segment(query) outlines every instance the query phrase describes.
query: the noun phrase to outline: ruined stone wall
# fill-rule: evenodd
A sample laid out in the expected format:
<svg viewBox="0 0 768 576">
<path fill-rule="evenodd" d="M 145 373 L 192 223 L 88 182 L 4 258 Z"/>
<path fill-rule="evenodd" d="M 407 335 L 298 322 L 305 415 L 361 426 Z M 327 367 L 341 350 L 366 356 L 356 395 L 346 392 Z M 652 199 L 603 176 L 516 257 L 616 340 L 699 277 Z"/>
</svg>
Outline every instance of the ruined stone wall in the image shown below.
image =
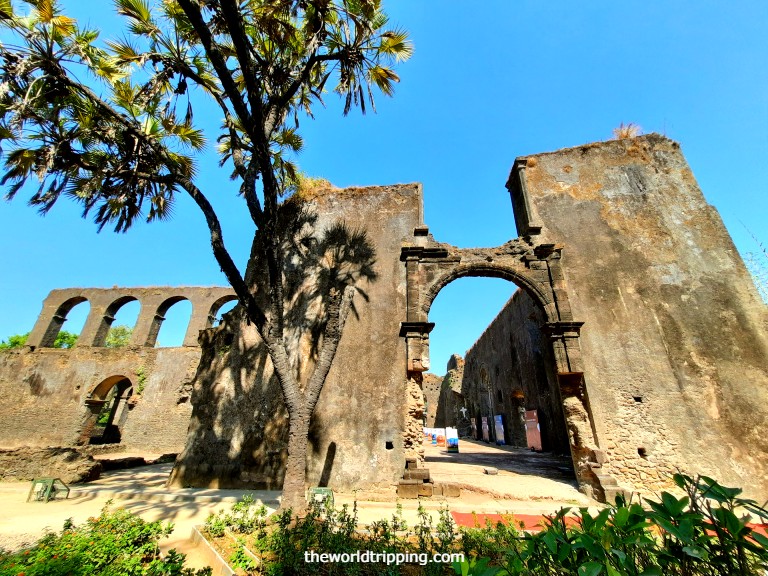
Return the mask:
<svg viewBox="0 0 768 576">
<path fill-rule="evenodd" d="M 438 407 L 435 422 L 436 427 L 456 427 L 460 437 L 470 436 L 471 427 L 469 419 L 470 415 L 467 411 L 462 414 L 461 409 L 466 405 L 461 393 L 461 385 L 465 363 L 463 358 L 455 353 L 448 360 L 446 374 L 441 384 Z"/>
<path fill-rule="evenodd" d="M 707 204 L 677 144 L 656 134 L 643 137 L 607 142 L 518 159 L 509 182 L 519 234 L 562 245 L 562 263 L 574 320 L 585 321 L 580 338 L 587 389 L 598 443 L 609 459 L 603 467 L 628 487 L 658 488 L 667 484 L 669 474 L 676 469 L 713 476 L 724 483 L 741 486 L 754 497 L 768 497 L 768 313 L 715 209 Z"/>
<path fill-rule="evenodd" d="M 122 436 L 120 444 L 128 451 L 167 453 L 178 452 L 182 449 L 189 422 L 191 407 L 189 400 L 191 385 L 200 357 L 200 348 L 157 348 L 131 347 L 116 349 L 88 347 L 69 349 L 40 348 L 34 351 L 14 350 L 0 352 L 0 448 L 13 448 L 24 446 L 73 446 L 78 443 L 86 419 L 90 412 L 85 404 L 98 384 L 113 376 L 125 376 L 132 383 L 133 397 L 127 407 L 120 431 Z"/>
<path fill-rule="evenodd" d="M 211 326 L 221 306 L 235 297 L 231 289 L 215 287 L 155 287 L 73 288 L 51 290 L 43 303 L 41 313 L 23 349 L 0 352 L 0 447 L 11 448 L 22 446 L 69 446 L 86 444 L 96 424 L 96 418 L 110 389 L 120 383 L 124 386 L 125 396 L 112 422 L 119 428 L 121 449 L 164 453 L 181 452 L 189 423 L 191 385 L 201 354 L 197 341 L 200 331 Z M 182 348 L 154 348 L 166 311 L 174 304 L 183 300 L 190 301 L 192 309 Z M 138 300 L 140 310 L 128 347 L 104 348 L 108 331 L 118 310 L 127 303 Z M 51 348 L 72 307 L 83 302 L 89 302 L 89 312 L 76 344 L 72 349 Z"/>
<path fill-rule="evenodd" d="M 393 186 L 319 191 L 311 200 L 318 213 L 320 228 L 342 220 L 350 227 L 363 227 L 375 248 L 377 281 L 360 286 L 366 293 L 354 296 L 355 311 L 348 318 L 339 348 L 312 420 L 307 470 L 309 484 L 348 489 L 393 482 L 401 476 L 404 466 L 404 435 L 408 397 L 423 408 L 421 389 L 406 390 L 405 347 L 399 335 L 400 323 L 405 316 L 405 269 L 399 258 L 401 245 L 422 222 L 422 198 L 420 185 L 399 185 Z M 236 308 L 228 325 L 207 333 L 200 370 L 194 384 L 192 421 L 186 448 L 173 473 L 172 482 L 179 485 L 278 487 L 282 484 L 287 430 L 287 415 L 273 369 L 254 328 L 238 319 Z"/>
<path fill-rule="evenodd" d="M 543 450 L 568 453 L 569 447 L 561 401 L 555 373 L 551 346 L 541 330 L 546 320 L 543 312 L 525 291 L 517 290 L 501 311 L 467 353 L 461 389 L 472 417 L 504 415 L 505 443 L 523 447 L 527 446 L 522 410 L 537 410 L 541 430 Z"/>
<path fill-rule="evenodd" d="M 436 420 L 441 394 L 441 388 L 444 378 L 431 373 L 424 373 L 422 383 L 422 391 L 425 403 L 425 427 L 437 427 Z"/>
</svg>

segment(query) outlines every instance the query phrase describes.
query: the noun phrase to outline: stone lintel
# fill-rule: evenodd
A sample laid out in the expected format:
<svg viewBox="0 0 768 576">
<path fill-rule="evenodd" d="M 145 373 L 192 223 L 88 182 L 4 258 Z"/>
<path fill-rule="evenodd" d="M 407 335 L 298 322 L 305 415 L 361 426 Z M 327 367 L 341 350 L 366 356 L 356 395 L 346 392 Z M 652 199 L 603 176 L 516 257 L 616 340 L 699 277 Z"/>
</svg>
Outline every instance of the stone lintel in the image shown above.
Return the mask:
<svg viewBox="0 0 768 576">
<path fill-rule="evenodd" d="M 544 225 L 539 219 L 532 208 L 528 192 L 525 172 L 528 162 L 528 158 L 517 158 L 514 164 L 506 186 L 512 199 L 513 211 L 518 232 L 521 236 L 526 237 L 534 236 L 540 234 Z"/>
<path fill-rule="evenodd" d="M 547 322 L 542 328 L 543 332 L 552 338 L 576 338 L 579 336 L 581 327 L 583 326 L 584 322 L 569 321 L 560 321 L 558 322 Z"/>
<path fill-rule="evenodd" d="M 543 260 L 553 256 L 557 258 L 559 254 L 563 247 L 561 244 L 549 243 L 544 244 L 540 244 L 534 247 L 533 250 L 536 256 Z"/>
<path fill-rule="evenodd" d="M 429 322 L 401 322 L 399 336 L 408 338 L 415 337 L 421 337 L 430 333 L 436 324 Z"/>
<path fill-rule="evenodd" d="M 449 255 L 448 250 L 442 247 L 429 247 L 409 245 L 405 245 L 401 249 L 400 261 L 405 261 L 413 259 L 436 258 L 445 258 Z"/>
</svg>

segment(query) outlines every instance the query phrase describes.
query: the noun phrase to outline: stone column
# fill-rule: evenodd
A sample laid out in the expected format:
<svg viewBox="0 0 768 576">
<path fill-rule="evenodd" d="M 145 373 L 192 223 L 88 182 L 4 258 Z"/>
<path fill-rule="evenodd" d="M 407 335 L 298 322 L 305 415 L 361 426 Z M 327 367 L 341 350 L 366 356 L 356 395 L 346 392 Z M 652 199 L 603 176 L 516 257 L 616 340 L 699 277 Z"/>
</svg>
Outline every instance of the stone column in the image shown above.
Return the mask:
<svg viewBox="0 0 768 576">
<path fill-rule="evenodd" d="M 210 327 L 212 323 L 210 312 L 213 303 L 213 299 L 209 302 L 204 302 L 195 300 L 191 300 L 192 306 L 192 311 L 190 319 L 183 343 L 185 347 L 198 347 L 198 338 L 200 331 Z"/>
</svg>

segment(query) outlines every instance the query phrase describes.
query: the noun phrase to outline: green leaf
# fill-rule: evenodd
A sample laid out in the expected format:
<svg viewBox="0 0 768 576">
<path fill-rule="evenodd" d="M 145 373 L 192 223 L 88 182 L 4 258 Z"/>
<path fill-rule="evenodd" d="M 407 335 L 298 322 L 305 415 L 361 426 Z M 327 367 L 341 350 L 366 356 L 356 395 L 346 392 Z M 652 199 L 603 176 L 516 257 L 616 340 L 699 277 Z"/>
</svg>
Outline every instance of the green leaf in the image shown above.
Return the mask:
<svg viewBox="0 0 768 576">
<path fill-rule="evenodd" d="M 695 558 L 700 559 L 706 560 L 708 557 L 707 551 L 702 548 L 697 546 L 686 546 L 682 549 L 687 555 Z"/>
<path fill-rule="evenodd" d="M 555 534 L 551 531 L 547 531 L 542 538 L 545 544 L 550 551 L 550 552 L 555 553 L 557 549 L 557 538 Z"/>
<path fill-rule="evenodd" d="M 117 0 L 116 5 L 118 13 L 125 16 L 142 23 L 151 23 L 151 11 L 148 3 L 142 0 Z"/>
<path fill-rule="evenodd" d="M 577 572 L 579 576 L 596 576 L 600 574 L 603 569 L 603 565 L 599 563 L 595 562 L 589 562 L 582 565 L 578 568 Z"/>
<path fill-rule="evenodd" d="M 750 535 L 757 542 L 768 551 L 768 538 L 762 534 L 755 531 L 752 531 Z"/>
<path fill-rule="evenodd" d="M 625 526 L 629 518 L 630 512 L 628 508 L 623 507 L 617 509 L 614 514 L 612 520 L 613 525 L 620 528 Z"/>
</svg>

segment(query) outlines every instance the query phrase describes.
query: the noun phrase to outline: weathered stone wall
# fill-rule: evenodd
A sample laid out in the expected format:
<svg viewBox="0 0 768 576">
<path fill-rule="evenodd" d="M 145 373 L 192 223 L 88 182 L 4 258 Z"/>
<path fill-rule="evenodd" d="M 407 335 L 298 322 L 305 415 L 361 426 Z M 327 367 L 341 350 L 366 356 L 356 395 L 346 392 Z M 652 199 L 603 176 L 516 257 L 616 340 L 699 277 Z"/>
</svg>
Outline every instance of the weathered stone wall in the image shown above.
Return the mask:
<svg viewBox="0 0 768 576">
<path fill-rule="evenodd" d="M 609 458 L 604 467 L 625 485 L 653 489 L 666 485 L 669 474 L 677 469 L 713 476 L 726 483 L 744 487 L 750 495 L 765 499 L 768 493 L 768 313 L 716 211 L 707 204 L 677 144 L 656 134 L 644 137 L 606 142 L 517 159 L 509 182 L 519 233 L 534 235 L 537 241 L 563 245 L 562 264 L 574 320 L 585 321 L 580 338 L 586 382 L 597 441 Z"/>
<path fill-rule="evenodd" d="M 456 427 L 460 437 L 468 437 L 471 433 L 470 412 L 461 410 L 466 404 L 461 391 L 465 363 L 463 358 L 454 353 L 448 360 L 446 374 L 441 385 L 439 404 L 435 421 L 435 427 Z"/>
<path fill-rule="evenodd" d="M 76 347 L 72 349 L 39 348 L 31 352 L 27 349 L 0 352 L 0 448 L 13 448 L 24 446 L 73 446 L 81 440 L 84 424 L 91 413 L 86 404 L 97 386 L 112 377 L 123 376 L 132 383 L 133 397 L 115 421 L 120 421 L 121 445 L 127 450 L 163 453 L 179 452 L 183 447 L 191 411 L 190 401 L 191 383 L 200 358 L 200 348 L 152 348 L 131 346 L 117 349 L 90 347 Z"/>
<path fill-rule="evenodd" d="M 444 378 L 431 373 L 423 373 L 422 390 L 425 406 L 425 426 L 430 427 L 437 427 L 436 420 L 438 409 L 440 404 L 441 388 Z"/>
<path fill-rule="evenodd" d="M 406 450 L 404 433 L 406 410 L 424 410 L 420 388 L 406 390 L 405 349 L 399 334 L 400 323 L 405 317 L 405 269 L 399 258 L 401 245 L 422 222 L 422 199 L 420 185 L 393 186 L 321 191 L 311 200 L 319 216 L 319 228 L 343 219 L 350 228 L 362 227 L 375 248 L 377 281 L 360 285 L 366 295 L 357 294 L 336 357 L 319 400 L 311 426 L 308 478 L 309 483 L 348 489 L 393 482 L 402 475 Z M 228 325 L 208 333 L 211 345 L 203 344 L 204 352 L 192 395 L 194 408 L 187 446 L 173 473 L 172 482 L 179 485 L 278 487 L 282 484 L 287 430 L 287 416 L 271 364 L 253 327 L 241 322 L 236 308 Z M 407 405 L 412 395 L 415 405 Z"/>
<path fill-rule="evenodd" d="M 523 290 L 518 290 L 467 353 L 461 388 L 472 417 L 504 416 L 505 444 L 527 447 L 524 423 L 520 410 L 537 410 L 544 450 L 565 454 L 569 452 L 569 446 L 559 389 L 554 368 L 555 364 L 550 343 L 542 333 L 542 327 L 546 321 L 544 313 Z"/>
</svg>

